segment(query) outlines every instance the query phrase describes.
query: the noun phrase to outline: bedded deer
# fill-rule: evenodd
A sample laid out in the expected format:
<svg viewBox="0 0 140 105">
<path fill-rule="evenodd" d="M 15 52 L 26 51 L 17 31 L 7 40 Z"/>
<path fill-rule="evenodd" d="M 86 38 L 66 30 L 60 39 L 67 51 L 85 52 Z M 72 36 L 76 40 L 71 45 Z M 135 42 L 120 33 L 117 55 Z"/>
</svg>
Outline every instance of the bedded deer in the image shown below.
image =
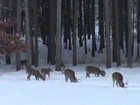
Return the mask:
<svg viewBox="0 0 140 105">
<path fill-rule="evenodd" d="M 41 74 L 39 71 L 33 68 L 32 68 L 28 70 L 26 70 L 27 75 L 28 73 L 27 80 L 30 80 L 30 77 L 33 76 L 34 76 L 36 80 L 39 80 L 39 78 L 43 80 L 44 81 L 45 81 L 45 77 L 42 75 Z"/>
<path fill-rule="evenodd" d="M 119 87 L 117 86 L 124 88 L 124 85 L 129 83 L 126 82 L 125 84 L 123 81 L 123 75 L 122 74 L 118 72 L 114 72 L 112 75 L 113 85 L 114 88 L 114 83 L 116 80 L 116 86 Z"/>
<path fill-rule="evenodd" d="M 91 74 L 95 74 L 95 76 L 99 77 L 99 75 L 104 76 L 106 75 L 106 72 L 103 70 L 101 70 L 97 67 L 91 66 L 87 66 L 86 69 L 86 78 L 91 76 L 89 75 Z"/>
</svg>

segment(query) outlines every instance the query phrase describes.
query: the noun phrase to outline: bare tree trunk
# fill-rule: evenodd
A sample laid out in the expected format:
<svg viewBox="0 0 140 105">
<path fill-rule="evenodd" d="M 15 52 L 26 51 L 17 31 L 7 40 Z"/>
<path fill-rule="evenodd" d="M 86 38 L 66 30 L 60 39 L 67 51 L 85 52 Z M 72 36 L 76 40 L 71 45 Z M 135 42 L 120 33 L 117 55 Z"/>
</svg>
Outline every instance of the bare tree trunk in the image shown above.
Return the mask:
<svg viewBox="0 0 140 105">
<path fill-rule="evenodd" d="M 118 0 L 114 0 L 113 4 L 114 3 L 113 7 L 114 5 L 115 12 L 114 10 L 115 14 L 114 12 L 115 17 L 114 15 L 115 23 L 115 31 L 114 29 L 116 37 L 115 39 L 116 47 L 115 51 L 116 49 L 116 55 L 117 67 L 121 66 L 121 62 L 120 51 L 120 35 L 119 22 L 119 18 L 118 5 Z"/>
<path fill-rule="evenodd" d="M 111 68 L 111 49 L 110 36 L 109 23 L 109 0 L 105 0 L 104 4 L 105 2 L 105 26 L 106 40 L 106 68 Z"/>
<path fill-rule="evenodd" d="M 77 37 L 76 32 L 77 16 L 77 9 L 78 11 L 77 6 L 77 0 L 73 0 L 73 66 L 76 66 L 77 64 L 77 55 L 76 44 L 77 46 L 76 41 L 76 35 Z"/>
<path fill-rule="evenodd" d="M 138 3 L 137 10 L 137 21 L 138 19 L 137 24 L 137 56 L 136 60 L 138 60 L 140 55 L 139 53 L 140 51 L 139 51 L 140 37 L 140 1 L 136 1 L 138 2 L 137 5 Z"/>
<path fill-rule="evenodd" d="M 128 20 L 127 18 L 128 22 L 128 59 L 127 64 L 128 62 L 128 67 L 132 68 L 132 40 L 131 29 L 132 31 L 131 26 L 131 0 L 128 0 L 127 3 L 127 7 L 128 13 L 127 11 L 128 15 Z"/>
<path fill-rule="evenodd" d="M 26 38 L 28 47 L 27 54 L 27 69 L 30 69 L 31 67 L 31 55 L 30 42 L 30 30 L 29 21 L 29 17 L 28 6 L 29 8 L 28 4 L 28 0 L 24 0 L 25 10 L 25 31 L 27 36 L 27 40 Z"/>
<path fill-rule="evenodd" d="M 56 12 L 57 10 L 56 15 L 56 62 L 55 69 L 56 71 L 60 71 L 61 69 L 60 65 L 62 61 L 61 48 L 62 39 L 61 38 L 61 8 L 62 0 L 57 0 L 57 7 Z"/>
<path fill-rule="evenodd" d="M 50 16 L 49 14 L 50 18 L 50 34 L 49 38 L 51 39 L 48 39 L 49 43 L 49 44 L 48 48 L 50 53 L 49 52 L 50 59 L 50 63 L 51 65 L 55 65 L 55 61 L 56 51 L 56 45 L 55 41 L 56 29 L 56 22 L 55 24 L 56 20 L 56 7 L 57 3 L 56 5 L 56 0 L 49 0 L 50 4 L 48 5 L 50 5 L 49 10 L 50 8 L 50 14 L 49 12 Z"/>
<path fill-rule="evenodd" d="M 2 8 L 0 8 L 0 21 L 2 21 Z M 0 0 L 1 4 L 2 6 L 2 0 Z"/>
<path fill-rule="evenodd" d="M 20 8 L 21 0 L 17 0 L 17 34 L 20 34 L 20 31 L 21 21 Z M 17 52 L 16 55 L 16 71 L 20 70 L 21 68 L 20 61 L 21 57 L 19 52 Z"/>
<path fill-rule="evenodd" d="M 35 62 L 34 66 L 37 67 L 39 65 L 38 62 L 38 27 L 37 14 L 38 14 L 37 10 L 38 12 L 37 7 L 37 0 L 34 0 L 33 3 L 33 9 L 34 23 L 34 32 L 35 44 L 35 48 L 34 46 L 35 52 Z"/>
</svg>

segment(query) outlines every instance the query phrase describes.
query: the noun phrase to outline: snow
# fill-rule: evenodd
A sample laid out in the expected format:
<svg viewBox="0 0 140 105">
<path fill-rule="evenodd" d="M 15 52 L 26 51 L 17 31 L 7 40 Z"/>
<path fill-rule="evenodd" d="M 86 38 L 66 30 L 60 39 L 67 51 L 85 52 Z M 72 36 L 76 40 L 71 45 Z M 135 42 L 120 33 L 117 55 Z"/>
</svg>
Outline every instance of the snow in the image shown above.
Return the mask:
<svg viewBox="0 0 140 105">
<path fill-rule="evenodd" d="M 72 63 L 72 51 L 69 51 L 65 49 L 63 49 L 63 60 L 66 65 L 66 68 L 69 68 L 75 71 L 77 79 L 82 79 L 82 82 L 78 83 L 69 83 L 71 82 L 66 83 L 65 80 L 64 75 L 63 75 L 59 72 L 55 71 L 51 72 L 51 77 L 50 79 L 47 77 L 46 81 L 41 81 L 43 80 L 36 81 L 34 77 L 31 77 L 31 81 L 27 81 L 27 75 L 25 71 L 26 70 L 22 70 L 17 72 L 15 70 L 15 54 L 12 54 L 12 64 L 10 65 L 5 65 L 5 60 L 4 56 L 0 55 L 0 60 L 2 63 L 0 66 L 0 101 L 1 105 L 124 105 L 122 104 L 129 105 L 140 105 L 139 96 L 138 98 L 140 91 L 140 77 L 139 64 L 137 63 L 132 64 L 136 67 L 131 68 L 131 69 L 126 67 L 126 58 L 122 57 L 123 66 L 118 68 L 115 67 L 115 63 L 111 69 L 106 69 L 105 66 L 106 57 L 105 56 L 105 49 L 103 54 L 100 54 L 96 53 L 96 57 L 94 58 L 91 57 L 91 50 L 90 41 L 88 41 L 88 55 L 84 55 L 83 48 L 84 47 L 78 47 L 78 66 L 72 66 L 71 61 Z M 44 67 L 51 67 L 54 71 L 54 66 L 51 66 L 46 64 L 47 52 L 46 46 L 41 44 L 42 43 L 40 39 L 39 40 L 39 61 L 40 65 L 37 70 L 40 70 Z M 101 69 L 105 70 L 107 74 L 105 77 L 96 77 L 92 74 L 90 78 L 85 78 L 86 74 L 85 67 L 88 65 L 93 65 L 98 67 Z M 124 77 L 124 82 L 128 82 L 128 86 L 127 84 L 125 88 L 114 87 L 113 88 L 112 77 L 112 73 L 116 71 L 122 73 Z M 26 58 L 24 52 L 22 55 L 22 59 Z M 122 52 L 121 54 L 123 56 L 124 56 Z"/>
<path fill-rule="evenodd" d="M 1 105 L 57 105 L 109 105 L 123 105 L 121 104 L 130 105 L 139 105 L 140 103 L 138 96 L 139 96 L 140 88 L 140 77 L 139 68 L 135 68 L 131 69 L 126 68 L 115 69 L 117 68 L 107 69 L 103 69 L 107 71 L 107 75 L 104 77 L 96 77 L 92 74 L 90 78 L 85 78 L 85 71 L 83 67 L 79 66 L 75 67 L 71 67 L 71 69 L 75 69 L 76 77 L 82 79 L 82 83 L 69 83 L 71 82 L 66 83 L 65 80 L 64 75 L 61 74 L 61 72 L 57 72 L 55 71 L 51 73 L 51 79 L 47 78 L 46 82 L 41 80 L 37 81 L 36 81 L 34 77 L 31 77 L 31 81 L 27 81 L 26 77 L 27 77 L 25 71 L 21 71 L 17 72 L 14 71 L 10 72 L 1 72 L 0 83 L 0 89 L 1 97 L 0 99 Z M 113 87 L 112 82 L 111 74 L 116 70 L 120 72 L 124 75 L 124 82 L 128 81 L 128 85 L 124 88 Z"/>
</svg>

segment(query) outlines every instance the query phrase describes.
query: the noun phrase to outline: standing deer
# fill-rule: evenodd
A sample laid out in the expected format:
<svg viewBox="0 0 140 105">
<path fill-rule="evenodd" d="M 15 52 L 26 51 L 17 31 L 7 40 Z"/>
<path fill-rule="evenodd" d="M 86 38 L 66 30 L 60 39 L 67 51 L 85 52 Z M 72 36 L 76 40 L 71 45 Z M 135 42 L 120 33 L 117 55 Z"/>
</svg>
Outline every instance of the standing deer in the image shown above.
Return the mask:
<svg viewBox="0 0 140 105">
<path fill-rule="evenodd" d="M 26 69 L 27 67 L 27 60 L 22 60 L 20 61 L 21 69 L 24 69 L 24 65 Z"/>
<path fill-rule="evenodd" d="M 62 62 L 60 65 L 61 66 L 62 76 L 64 74 L 65 66 L 66 65 Z"/>
<path fill-rule="evenodd" d="M 112 75 L 113 85 L 114 88 L 114 83 L 116 80 L 116 84 L 117 88 L 118 86 L 124 88 L 124 85 L 129 83 L 123 83 L 123 75 L 122 74 L 118 72 L 114 72 Z"/>
<path fill-rule="evenodd" d="M 45 81 L 45 77 L 42 75 L 41 75 L 39 71 L 33 68 L 32 68 L 28 70 L 26 70 L 27 75 L 28 73 L 27 80 L 31 80 L 30 79 L 31 76 L 35 76 L 35 79 L 38 80 L 39 80 L 39 78 L 43 80 L 44 81 Z"/>
<path fill-rule="evenodd" d="M 43 68 L 41 69 L 41 73 L 45 78 L 47 74 L 50 79 L 50 72 L 52 72 L 54 71 L 50 68 Z"/>
<path fill-rule="evenodd" d="M 86 69 L 86 78 L 91 76 L 89 75 L 91 74 L 95 74 L 95 76 L 99 77 L 99 75 L 104 76 L 106 75 L 106 72 L 103 70 L 101 70 L 97 67 L 91 66 L 87 66 Z"/>
<path fill-rule="evenodd" d="M 74 82 L 79 82 L 77 81 L 82 79 L 77 79 L 75 75 L 75 72 L 74 71 L 70 69 L 66 69 L 64 72 L 65 78 L 67 83 L 69 78 L 71 80 L 69 81 L 76 83 Z"/>
</svg>

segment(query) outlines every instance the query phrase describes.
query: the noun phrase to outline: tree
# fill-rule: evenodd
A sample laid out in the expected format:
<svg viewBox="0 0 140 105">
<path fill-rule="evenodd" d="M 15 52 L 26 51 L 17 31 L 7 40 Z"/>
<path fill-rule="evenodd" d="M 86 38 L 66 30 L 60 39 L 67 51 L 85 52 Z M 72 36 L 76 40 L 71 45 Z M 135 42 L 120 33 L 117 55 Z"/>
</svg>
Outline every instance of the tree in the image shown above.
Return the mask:
<svg viewBox="0 0 140 105">
<path fill-rule="evenodd" d="M 25 44 L 23 39 L 21 39 L 20 35 L 8 34 L 4 33 L 0 33 L 0 53 L 10 56 L 11 53 L 19 52 L 23 51 L 26 52 L 27 50 L 27 45 Z"/>
<path fill-rule="evenodd" d="M 92 30 L 91 28 L 92 38 L 92 49 L 91 56 L 94 57 L 95 57 L 95 52 L 97 49 L 96 45 L 95 32 L 95 0 L 90 0 L 91 2 L 92 7 L 91 8 L 92 13 L 91 18 L 91 26 Z"/>
<path fill-rule="evenodd" d="M 115 30 L 114 28 L 115 33 L 116 37 L 115 35 L 115 40 L 114 40 L 116 44 L 115 43 L 116 47 L 115 46 L 116 50 L 115 48 L 116 52 L 115 50 L 116 54 L 117 67 L 120 66 L 121 66 L 120 51 L 120 35 L 119 22 L 119 15 L 118 12 L 119 14 L 118 9 L 119 4 L 118 6 L 118 0 L 114 0 L 113 2 L 114 6 L 113 4 L 113 9 L 115 9 L 114 12 L 114 16 L 115 14 L 114 18 L 115 24 L 114 23 Z"/>
<path fill-rule="evenodd" d="M 61 42 L 62 44 L 61 39 L 62 41 L 61 36 L 61 8 L 62 0 L 57 0 L 57 7 L 56 11 L 57 9 L 56 16 L 56 62 L 55 69 L 56 71 L 60 71 L 61 69 L 60 65 L 62 61 L 61 58 L 62 60 L 61 49 Z"/>
<path fill-rule="evenodd" d="M 104 41 L 104 7 L 103 9 L 104 5 L 102 4 L 104 4 L 103 0 L 98 0 L 99 10 L 99 31 L 100 41 L 100 45 L 98 53 L 103 53 L 103 48 L 105 48 Z"/>
<path fill-rule="evenodd" d="M 35 44 L 35 48 L 34 46 L 35 52 L 35 62 L 34 66 L 37 67 L 39 65 L 38 62 L 38 25 L 37 16 L 38 12 L 36 11 L 38 11 L 37 6 L 37 0 L 33 0 L 32 3 L 33 1 L 33 9 L 34 23 L 34 34 L 35 42 L 34 40 Z"/>
<path fill-rule="evenodd" d="M 20 33 L 20 29 L 21 23 L 20 25 L 21 21 L 20 8 L 21 0 L 17 0 L 17 32 L 18 36 Z M 20 53 L 17 52 L 16 55 L 16 71 L 20 70 L 21 68 L 20 61 L 21 57 L 20 59 Z"/>
<path fill-rule="evenodd" d="M 128 62 L 128 67 L 132 68 L 132 41 L 131 28 L 131 14 L 132 16 L 131 11 L 131 0 L 127 0 L 127 8 L 128 12 L 127 10 L 128 16 L 128 20 L 127 18 L 128 22 L 127 20 L 128 26 L 128 57 L 127 64 Z"/>
<path fill-rule="evenodd" d="M 11 53 L 15 53 L 23 51 L 26 51 L 27 46 L 25 45 L 27 44 L 25 44 L 23 39 L 21 39 L 20 35 L 14 34 L 9 34 L 5 33 L 6 28 L 12 26 L 14 26 L 16 23 L 16 19 L 12 17 L 10 18 L 5 21 L 1 21 L 0 24 L 0 53 L 4 54 L 6 57 L 6 64 L 10 64 L 11 61 L 10 56 Z"/>
<path fill-rule="evenodd" d="M 31 67 L 31 55 L 30 42 L 30 38 L 31 40 L 30 36 L 30 32 L 29 19 L 28 6 L 29 8 L 28 4 L 28 0 L 24 0 L 25 10 L 25 30 L 27 37 L 26 36 L 27 40 L 26 38 L 28 47 L 27 52 L 27 69 L 30 69 Z"/>
<path fill-rule="evenodd" d="M 137 24 L 137 58 L 136 58 L 138 61 L 139 57 L 139 51 L 140 37 L 140 1 L 137 1 L 138 4 L 137 9 L 137 21 L 138 19 Z"/>
<path fill-rule="evenodd" d="M 111 68 L 111 50 L 110 37 L 109 23 L 109 0 L 105 0 L 104 2 L 105 6 L 105 27 L 106 41 L 106 68 Z"/>
<path fill-rule="evenodd" d="M 48 55 L 50 59 L 49 61 L 51 65 L 54 65 L 55 64 L 56 46 L 55 40 L 56 30 L 56 0 L 49 0 L 49 4 L 50 4 L 49 8 L 50 12 L 49 10 L 50 16 L 49 14 L 50 18 L 49 16 L 50 20 L 49 18 L 50 21 L 49 24 L 50 22 L 49 27 L 50 35 L 47 36 L 49 36 L 47 42 L 48 40 L 49 45 L 48 46 Z"/>
<path fill-rule="evenodd" d="M 77 0 L 73 0 L 73 66 L 76 66 L 77 64 L 77 52 L 76 47 L 77 49 L 76 44 L 77 46 L 76 42 L 77 44 L 76 40 L 76 36 L 77 36 L 76 32 L 77 26 L 76 28 L 77 20 Z"/>
</svg>

